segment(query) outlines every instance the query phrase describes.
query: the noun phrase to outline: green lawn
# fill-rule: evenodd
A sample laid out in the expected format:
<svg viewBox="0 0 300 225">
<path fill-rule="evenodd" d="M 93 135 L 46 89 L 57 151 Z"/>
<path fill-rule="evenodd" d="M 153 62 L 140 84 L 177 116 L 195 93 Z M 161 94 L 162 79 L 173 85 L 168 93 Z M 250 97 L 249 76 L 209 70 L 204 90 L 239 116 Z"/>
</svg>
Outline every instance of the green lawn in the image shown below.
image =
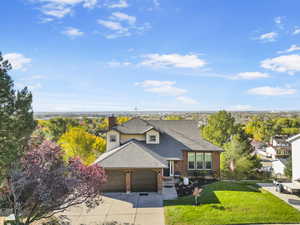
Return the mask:
<svg viewBox="0 0 300 225">
<path fill-rule="evenodd" d="M 178 198 L 177 200 L 164 201 L 166 222 L 167 225 L 201 225 L 224 224 L 238 224 L 261 223 L 300 223 L 300 212 L 268 192 L 260 189 L 256 185 L 249 183 L 241 183 L 218 182 L 207 186 L 199 199 L 201 204 L 198 206 L 194 206 L 194 198 L 191 196 Z"/>
</svg>

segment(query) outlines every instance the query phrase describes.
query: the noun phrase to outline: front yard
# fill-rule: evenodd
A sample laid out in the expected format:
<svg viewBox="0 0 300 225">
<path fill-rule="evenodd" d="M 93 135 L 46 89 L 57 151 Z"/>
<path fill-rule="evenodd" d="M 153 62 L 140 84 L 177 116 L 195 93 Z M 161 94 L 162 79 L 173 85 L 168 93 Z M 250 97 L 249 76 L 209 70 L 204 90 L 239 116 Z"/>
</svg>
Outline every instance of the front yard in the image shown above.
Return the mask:
<svg viewBox="0 0 300 225">
<path fill-rule="evenodd" d="M 164 201 L 166 222 L 167 225 L 199 225 L 228 224 L 242 224 L 273 223 L 300 223 L 300 212 L 266 191 L 259 189 L 255 184 L 238 182 L 233 183 L 227 182 L 218 182 L 206 186 L 201 196 L 199 197 L 200 205 L 196 206 L 194 204 L 194 198 L 191 196 L 178 198 L 177 200 Z"/>
</svg>

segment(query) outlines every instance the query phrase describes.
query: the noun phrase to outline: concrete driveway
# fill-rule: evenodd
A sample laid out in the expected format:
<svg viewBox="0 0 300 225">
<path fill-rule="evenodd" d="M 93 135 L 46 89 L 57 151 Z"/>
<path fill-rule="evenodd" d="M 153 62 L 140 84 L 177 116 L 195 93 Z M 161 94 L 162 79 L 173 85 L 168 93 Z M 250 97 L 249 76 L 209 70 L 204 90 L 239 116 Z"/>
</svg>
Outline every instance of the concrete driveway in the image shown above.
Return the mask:
<svg viewBox="0 0 300 225">
<path fill-rule="evenodd" d="M 89 225 L 113 225 L 117 224 L 124 225 L 164 225 L 164 219 L 163 198 L 161 194 L 153 193 L 147 193 L 147 196 L 140 195 L 139 193 L 132 193 L 128 194 L 122 193 L 111 193 L 103 195 L 103 203 L 94 209 L 87 211 L 86 206 L 82 206 L 72 207 L 62 214 L 65 215 L 69 218 L 71 225 L 82 225 L 80 224 Z"/>
</svg>

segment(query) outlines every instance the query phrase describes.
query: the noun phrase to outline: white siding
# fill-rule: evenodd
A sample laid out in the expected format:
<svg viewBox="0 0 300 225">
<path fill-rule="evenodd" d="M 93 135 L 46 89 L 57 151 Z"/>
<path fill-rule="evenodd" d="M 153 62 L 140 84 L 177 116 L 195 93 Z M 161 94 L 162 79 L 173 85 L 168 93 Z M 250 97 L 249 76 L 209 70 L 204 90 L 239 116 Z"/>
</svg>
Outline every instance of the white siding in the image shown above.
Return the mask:
<svg viewBox="0 0 300 225">
<path fill-rule="evenodd" d="M 300 179 L 300 139 L 298 139 L 292 142 L 292 166 L 293 180 L 297 180 Z"/>
<path fill-rule="evenodd" d="M 146 143 L 149 144 L 159 144 L 160 142 L 159 137 L 160 139 L 160 135 L 158 131 L 154 130 L 151 130 L 147 132 L 146 135 Z M 150 140 L 150 136 L 151 136 L 154 135 L 156 136 L 156 140 L 155 142 L 151 142 Z"/>
<path fill-rule="evenodd" d="M 106 151 L 109 151 L 115 148 L 120 146 L 120 136 L 119 132 L 115 131 L 116 130 L 112 130 L 108 132 L 107 133 L 107 138 L 106 136 L 107 142 L 107 144 Z M 111 135 L 115 135 L 116 136 L 116 140 L 115 142 L 111 142 L 110 139 L 110 137 Z"/>
<path fill-rule="evenodd" d="M 276 160 L 272 162 L 273 173 L 276 175 L 284 175 L 284 172 L 285 166 L 280 160 Z"/>
</svg>

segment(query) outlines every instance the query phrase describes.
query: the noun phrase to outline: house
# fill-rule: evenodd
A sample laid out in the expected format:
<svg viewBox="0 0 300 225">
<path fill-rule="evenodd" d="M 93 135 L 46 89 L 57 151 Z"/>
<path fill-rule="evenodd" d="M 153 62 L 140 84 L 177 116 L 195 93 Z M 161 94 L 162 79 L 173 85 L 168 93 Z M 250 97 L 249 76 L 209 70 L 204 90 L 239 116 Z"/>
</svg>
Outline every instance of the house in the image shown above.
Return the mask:
<svg viewBox="0 0 300 225">
<path fill-rule="evenodd" d="M 292 180 L 293 182 L 298 181 L 300 181 L 300 165 L 299 161 L 300 157 L 300 134 L 298 134 L 288 139 L 288 142 L 290 142 L 292 147 L 292 155 L 291 153 L 292 159 Z"/>
<path fill-rule="evenodd" d="M 286 165 L 288 161 L 288 160 L 284 158 L 279 158 L 279 159 L 272 161 L 272 170 L 273 174 L 277 177 L 281 177 L 285 176 L 284 173 L 285 167 L 286 169 Z"/>
<path fill-rule="evenodd" d="M 95 162 L 104 168 L 108 176 L 107 182 L 104 186 L 104 191 L 109 192 L 161 192 L 163 185 L 163 178 L 179 175 L 186 177 L 202 174 L 219 178 L 220 174 L 220 154 L 223 150 L 200 137 L 200 132 L 196 121 L 188 120 L 145 120 L 138 118 L 132 119 L 118 126 L 114 117 L 109 117 L 109 129 L 107 133 L 107 150 Z"/>
<path fill-rule="evenodd" d="M 287 140 L 287 137 L 282 135 L 277 135 L 271 138 L 269 146 L 266 149 L 266 153 L 267 157 L 271 157 L 274 161 L 275 160 L 279 158 L 287 158 L 290 156 L 291 152 L 291 148 L 290 144 Z"/>
</svg>

